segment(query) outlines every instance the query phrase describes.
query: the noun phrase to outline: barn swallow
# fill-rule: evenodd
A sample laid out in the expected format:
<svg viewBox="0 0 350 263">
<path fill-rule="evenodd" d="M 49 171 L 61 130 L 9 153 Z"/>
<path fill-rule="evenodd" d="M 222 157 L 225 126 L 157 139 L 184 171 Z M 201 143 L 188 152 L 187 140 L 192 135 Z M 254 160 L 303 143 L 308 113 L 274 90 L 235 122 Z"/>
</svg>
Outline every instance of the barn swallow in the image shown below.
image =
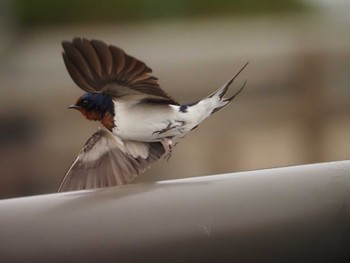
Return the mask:
<svg viewBox="0 0 350 263">
<path fill-rule="evenodd" d="M 69 108 L 77 110 L 89 120 L 101 122 L 103 127 L 98 129 L 88 140 L 65 175 L 59 187 L 58 192 L 106 187 L 130 183 L 137 176 L 162 156 L 169 158 L 173 148 L 181 138 L 194 129 L 205 119 L 230 103 L 244 88 L 246 81 L 238 91 L 230 97 L 225 98 L 224 96 L 232 83 L 248 64 L 244 65 L 233 78 L 212 94 L 201 100 L 187 104 L 181 104 L 163 90 L 158 83 L 158 79 L 151 74 L 152 70 L 143 62 L 127 54 L 121 49 L 98 40 L 89 40 L 75 37 L 71 42 L 63 41 L 63 59 L 69 74 L 75 83 L 86 92 Z"/>
</svg>

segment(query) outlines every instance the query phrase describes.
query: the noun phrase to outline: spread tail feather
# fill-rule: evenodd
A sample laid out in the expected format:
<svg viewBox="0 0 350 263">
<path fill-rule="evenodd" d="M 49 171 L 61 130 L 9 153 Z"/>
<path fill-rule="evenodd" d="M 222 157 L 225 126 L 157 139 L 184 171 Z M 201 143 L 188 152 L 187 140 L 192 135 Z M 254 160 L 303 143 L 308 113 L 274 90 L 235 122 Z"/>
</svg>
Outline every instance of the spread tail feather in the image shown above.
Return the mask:
<svg viewBox="0 0 350 263">
<path fill-rule="evenodd" d="M 190 112 L 191 114 L 193 123 L 197 125 L 207 118 L 212 114 L 218 111 L 227 105 L 243 90 L 245 86 L 247 81 L 244 82 L 241 88 L 230 97 L 226 98 L 224 96 L 227 92 L 230 86 L 240 73 L 244 70 L 248 63 L 246 63 L 231 80 L 226 83 L 219 89 L 207 97 L 195 103 L 187 104 L 188 105 L 183 105 L 178 109 L 182 112 Z"/>
<path fill-rule="evenodd" d="M 248 64 L 250 62 L 247 62 L 235 75 L 231 80 L 226 83 L 219 89 L 207 97 L 208 98 L 214 102 L 213 104 L 214 108 L 212 110 L 210 114 L 212 114 L 216 112 L 224 107 L 232 101 L 244 88 L 247 82 L 247 81 L 244 82 L 242 86 L 235 94 L 228 98 L 224 98 L 224 96 L 233 82 L 237 77 L 245 68 Z"/>
</svg>

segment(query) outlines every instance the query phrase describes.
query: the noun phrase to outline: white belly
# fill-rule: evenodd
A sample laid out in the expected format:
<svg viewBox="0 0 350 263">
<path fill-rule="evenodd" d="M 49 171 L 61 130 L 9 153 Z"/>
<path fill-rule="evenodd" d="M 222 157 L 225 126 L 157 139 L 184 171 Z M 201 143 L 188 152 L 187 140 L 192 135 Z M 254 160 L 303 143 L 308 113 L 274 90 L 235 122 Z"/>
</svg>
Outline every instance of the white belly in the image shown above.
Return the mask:
<svg viewBox="0 0 350 263">
<path fill-rule="evenodd" d="M 114 102 L 115 104 L 115 116 L 114 121 L 116 126 L 113 130 L 113 133 L 125 140 L 145 141 L 159 141 L 163 138 L 168 137 L 183 137 L 187 131 L 182 127 L 184 123 L 183 117 L 187 117 L 183 113 L 179 112 L 176 106 L 148 104 L 134 104 L 129 101 L 118 101 L 118 100 Z M 167 131 L 165 131 L 167 127 L 175 127 Z"/>
</svg>

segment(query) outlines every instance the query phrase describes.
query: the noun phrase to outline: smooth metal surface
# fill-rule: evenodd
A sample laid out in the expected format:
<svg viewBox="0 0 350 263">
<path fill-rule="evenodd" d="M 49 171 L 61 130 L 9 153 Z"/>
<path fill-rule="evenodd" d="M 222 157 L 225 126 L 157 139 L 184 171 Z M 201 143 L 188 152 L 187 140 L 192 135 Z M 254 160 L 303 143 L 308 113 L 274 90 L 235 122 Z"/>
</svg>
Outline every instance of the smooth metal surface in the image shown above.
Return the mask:
<svg viewBox="0 0 350 263">
<path fill-rule="evenodd" d="M 350 161 L 337 162 L 290 167 L 160 182 L 149 184 L 131 185 L 91 191 L 85 191 L 12 199 L 0 201 L 0 262 L 260 262 L 350 262 Z"/>
</svg>

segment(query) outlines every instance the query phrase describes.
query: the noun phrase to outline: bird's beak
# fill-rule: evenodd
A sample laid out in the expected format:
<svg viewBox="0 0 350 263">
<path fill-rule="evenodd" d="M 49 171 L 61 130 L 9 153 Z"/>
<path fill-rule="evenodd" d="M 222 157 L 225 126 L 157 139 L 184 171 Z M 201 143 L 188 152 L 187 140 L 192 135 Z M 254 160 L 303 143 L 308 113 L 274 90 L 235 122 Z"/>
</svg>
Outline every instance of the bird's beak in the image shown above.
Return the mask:
<svg viewBox="0 0 350 263">
<path fill-rule="evenodd" d="M 69 106 L 68 109 L 77 109 L 77 110 L 81 109 L 81 106 L 75 105 L 77 104 L 73 104 Z"/>
</svg>

